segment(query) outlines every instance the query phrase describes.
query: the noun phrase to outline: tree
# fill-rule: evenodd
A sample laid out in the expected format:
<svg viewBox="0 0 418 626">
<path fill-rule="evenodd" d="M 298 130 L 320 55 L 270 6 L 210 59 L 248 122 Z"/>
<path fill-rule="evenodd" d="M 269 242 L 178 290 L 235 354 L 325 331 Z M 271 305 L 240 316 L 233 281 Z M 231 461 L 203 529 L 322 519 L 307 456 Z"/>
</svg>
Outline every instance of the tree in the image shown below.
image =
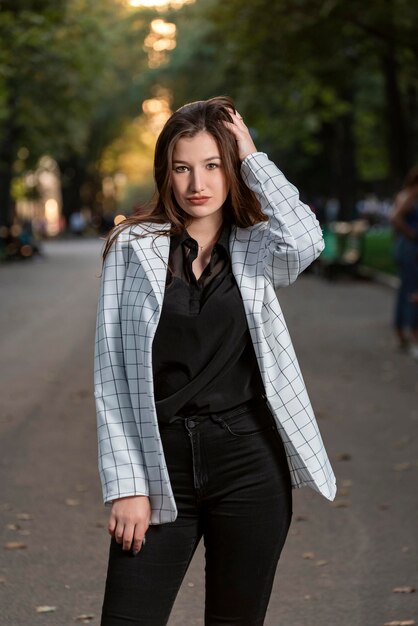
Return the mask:
<svg viewBox="0 0 418 626">
<path fill-rule="evenodd" d="M 394 190 L 406 170 L 416 160 L 417 58 L 417 5 L 410 0 L 392 0 L 388 3 L 334 0 L 325 3 L 320 0 L 253 0 L 243 3 L 238 0 L 202 0 L 195 6 L 189 8 L 178 17 L 178 31 L 182 46 L 174 51 L 171 65 L 157 74 L 156 80 L 172 88 L 177 102 L 226 92 L 234 97 L 247 122 L 257 132 L 257 140 L 284 168 L 310 194 L 338 195 L 341 203 L 343 217 L 350 217 L 357 197 L 368 183 L 385 183 L 385 190 Z"/>
<path fill-rule="evenodd" d="M 0 224 L 10 224 L 12 217 L 11 182 L 19 149 L 24 146 L 28 155 L 24 167 L 33 167 L 41 155 L 49 154 L 58 161 L 63 173 L 65 214 L 80 208 L 82 187 L 92 170 L 91 165 L 104 145 L 117 134 L 125 121 L 139 105 L 140 80 L 131 79 L 133 74 L 140 74 L 146 59 L 142 46 L 146 24 L 146 14 L 141 18 L 113 0 L 102 0 L 99 4 L 93 0 L 30 0 L 23 2 L 2 2 L 0 17 Z"/>
</svg>

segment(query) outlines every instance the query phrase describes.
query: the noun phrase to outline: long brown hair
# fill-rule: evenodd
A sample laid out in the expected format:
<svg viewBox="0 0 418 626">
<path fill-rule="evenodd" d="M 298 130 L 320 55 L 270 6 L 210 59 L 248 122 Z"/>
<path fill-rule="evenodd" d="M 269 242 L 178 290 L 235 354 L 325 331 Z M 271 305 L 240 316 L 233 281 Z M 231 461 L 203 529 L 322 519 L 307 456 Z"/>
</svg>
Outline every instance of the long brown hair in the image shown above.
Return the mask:
<svg viewBox="0 0 418 626">
<path fill-rule="evenodd" d="M 407 173 L 404 180 L 403 189 L 414 187 L 418 185 L 418 165 L 412 167 Z"/>
<path fill-rule="evenodd" d="M 121 232 L 130 226 L 141 224 L 147 232 L 146 223 L 159 224 L 170 224 L 170 228 L 152 228 L 152 234 L 158 236 L 180 234 L 190 223 L 192 219 L 176 202 L 172 189 L 172 157 L 176 142 L 182 137 L 193 137 L 200 132 L 206 131 L 214 138 L 218 146 L 229 191 L 224 207 L 224 220 L 244 228 L 269 219 L 262 211 L 256 196 L 245 184 L 240 173 L 240 162 L 236 140 L 232 132 L 225 126 L 224 121 L 232 122 L 231 110 L 235 113 L 235 106 L 231 98 L 224 96 L 218 96 L 205 101 L 199 101 L 187 104 L 178 109 L 166 122 L 157 140 L 154 158 L 154 177 L 156 185 L 154 200 L 149 206 L 138 210 L 112 229 L 107 236 L 103 254 L 104 260 L 112 244 Z"/>
</svg>

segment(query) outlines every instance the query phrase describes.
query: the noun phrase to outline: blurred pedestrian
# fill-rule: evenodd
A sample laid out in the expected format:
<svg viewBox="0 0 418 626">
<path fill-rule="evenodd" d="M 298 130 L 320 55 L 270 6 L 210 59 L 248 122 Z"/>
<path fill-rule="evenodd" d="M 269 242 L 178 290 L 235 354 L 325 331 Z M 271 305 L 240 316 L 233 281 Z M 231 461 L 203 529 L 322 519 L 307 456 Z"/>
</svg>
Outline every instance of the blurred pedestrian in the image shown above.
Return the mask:
<svg viewBox="0 0 418 626">
<path fill-rule="evenodd" d="M 276 295 L 276 289 L 290 284 L 323 250 L 322 230 L 309 207 L 300 201 L 298 191 L 264 153 L 257 152 L 246 125 L 229 98 L 219 97 L 183 106 L 169 118 L 157 141 L 154 168 L 158 197 L 153 208 L 130 217 L 114 228 L 107 238 L 97 316 L 95 362 L 95 386 L 99 447 L 99 464 L 105 503 L 111 506 L 108 528 L 111 540 L 101 626 L 165 626 L 179 588 L 202 535 L 206 550 L 206 626 L 225 624 L 256 626 L 263 624 L 278 561 L 292 517 L 292 487 L 309 486 L 331 500 L 335 495 L 335 482 Z"/>
<path fill-rule="evenodd" d="M 418 359 L 418 304 L 413 296 L 418 290 L 418 167 L 414 167 L 407 174 L 403 187 L 396 196 L 390 222 L 395 232 L 395 239 L 394 256 L 397 264 L 400 277 L 400 285 L 397 293 L 394 324 L 400 348 L 408 350 L 414 358 Z"/>
<path fill-rule="evenodd" d="M 70 214 L 70 230 L 74 235 L 79 236 L 83 235 L 84 231 L 86 227 L 86 219 L 81 211 L 77 211 Z"/>
</svg>

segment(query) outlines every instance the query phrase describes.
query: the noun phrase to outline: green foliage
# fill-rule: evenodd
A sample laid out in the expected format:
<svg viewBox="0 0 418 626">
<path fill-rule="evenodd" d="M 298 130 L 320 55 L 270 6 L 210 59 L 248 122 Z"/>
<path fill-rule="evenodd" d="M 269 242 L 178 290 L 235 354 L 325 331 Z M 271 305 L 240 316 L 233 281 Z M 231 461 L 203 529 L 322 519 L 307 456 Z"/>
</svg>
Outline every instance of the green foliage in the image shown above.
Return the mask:
<svg viewBox="0 0 418 626">
<path fill-rule="evenodd" d="M 114 0 L 68 0 L 64 2 L 38 3 L 21 3 L 21 8 L 4 6 L 0 14 L 0 136 L 7 124 L 13 123 L 18 131 L 17 148 L 23 145 L 28 148 L 33 162 L 42 154 L 48 153 L 59 159 L 75 154 L 84 155 L 92 138 L 92 129 L 103 137 L 93 137 L 93 144 L 102 144 L 116 132 L 122 117 L 133 113 L 126 95 L 134 73 L 141 71 L 145 60 L 142 46 L 145 24 L 143 20 L 134 22 L 132 13 L 124 12 Z M 110 118 L 112 123 L 98 131 L 100 124 Z M 121 96 L 125 97 L 123 102 L 117 101 Z M 113 108 L 113 117 L 109 113 L 109 108 Z"/>
<path fill-rule="evenodd" d="M 391 178 L 389 136 L 392 123 L 389 114 L 395 98 L 401 98 L 400 114 L 409 133 L 409 163 L 417 159 L 418 123 L 417 99 L 418 83 L 418 4 L 412 0 L 373 0 L 369 2 L 337 0 L 246 0 L 199 0 L 176 16 L 180 46 L 173 52 L 171 65 L 155 74 L 155 80 L 173 89 L 175 105 L 225 92 L 233 97 L 247 122 L 256 134 L 258 144 L 276 159 L 290 164 L 290 173 L 312 177 L 312 189 L 317 181 L 317 190 L 327 190 L 326 179 L 335 176 L 331 169 L 341 170 L 345 163 L 335 164 L 335 158 L 348 150 L 341 137 L 342 129 L 351 134 L 354 147 L 351 166 L 361 184 Z M 388 60 L 394 64 L 396 84 L 391 85 L 382 68 Z"/>
<path fill-rule="evenodd" d="M 386 183 L 386 192 L 395 188 L 393 147 L 404 126 L 406 162 L 412 164 L 418 157 L 418 3 L 412 0 L 371 0 L 367 3 L 357 0 L 199 0 L 179 10 L 157 15 L 177 24 L 177 46 L 167 63 L 150 72 L 143 44 L 155 11 L 129 9 L 118 0 L 0 0 L 0 177 L 6 162 L 14 162 L 20 147 L 30 151 L 24 166 L 30 167 L 46 152 L 62 163 L 73 162 L 91 172 L 106 149 L 140 113 L 142 99 L 152 96 L 158 84 L 173 91 L 173 106 L 223 93 L 231 95 L 253 132 L 258 146 L 269 153 L 308 194 L 345 195 L 349 205 L 365 185 Z"/>
<path fill-rule="evenodd" d="M 364 254 L 362 258 L 362 265 L 387 273 L 394 275 L 398 273 L 394 260 L 394 245 L 393 234 L 390 229 L 383 229 L 379 230 L 370 230 L 365 236 Z"/>
<path fill-rule="evenodd" d="M 81 196 L 81 189 L 89 177 L 97 181 L 97 163 L 104 148 L 120 134 L 127 123 L 139 113 L 143 96 L 142 77 L 147 60 L 143 45 L 150 17 L 154 12 L 147 11 L 135 12 L 117 0 L 40 0 L 0 1 L 0 223 L 9 223 L 11 200 L 20 184 L 12 181 L 12 176 L 20 177 L 25 170 L 34 167 L 41 155 L 48 154 L 57 159 L 62 171 L 63 195 L 66 214 L 77 209 Z M 22 147 L 26 155 L 24 159 L 15 160 Z"/>
</svg>

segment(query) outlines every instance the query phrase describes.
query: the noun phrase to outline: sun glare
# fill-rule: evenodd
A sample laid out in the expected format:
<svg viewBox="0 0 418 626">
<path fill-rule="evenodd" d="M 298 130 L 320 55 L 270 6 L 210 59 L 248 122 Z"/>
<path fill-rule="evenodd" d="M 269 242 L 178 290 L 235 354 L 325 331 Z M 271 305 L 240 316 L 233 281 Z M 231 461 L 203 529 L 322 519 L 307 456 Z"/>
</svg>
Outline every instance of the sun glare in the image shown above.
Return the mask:
<svg viewBox="0 0 418 626">
<path fill-rule="evenodd" d="M 154 19 L 150 25 L 150 31 L 143 44 L 148 55 L 148 64 L 150 68 L 156 68 L 167 62 L 168 60 L 167 52 L 173 50 L 176 46 L 176 27 L 174 23 L 167 22 L 162 19 Z"/>
<path fill-rule="evenodd" d="M 166 121 L 170 116 L 172 112 L 170 108 L 171 98 L 171 93 L 167 90 L 161 87 L 157 91 L 157 92 L 154 98 L 144 100 L 142 104 L 142 109 L 147 119 L 148 130 L 155 135 L 158 135 Z"/>
<path fill-rule="evenodd" d="M 142 7 L 147 8 L 167 9 L 169 8 L 178 9 L 187 4 L 192 4 L 195 0 L 129 0 L 129 4 L 133 7 L 138 8 Z"/>
</svg>

